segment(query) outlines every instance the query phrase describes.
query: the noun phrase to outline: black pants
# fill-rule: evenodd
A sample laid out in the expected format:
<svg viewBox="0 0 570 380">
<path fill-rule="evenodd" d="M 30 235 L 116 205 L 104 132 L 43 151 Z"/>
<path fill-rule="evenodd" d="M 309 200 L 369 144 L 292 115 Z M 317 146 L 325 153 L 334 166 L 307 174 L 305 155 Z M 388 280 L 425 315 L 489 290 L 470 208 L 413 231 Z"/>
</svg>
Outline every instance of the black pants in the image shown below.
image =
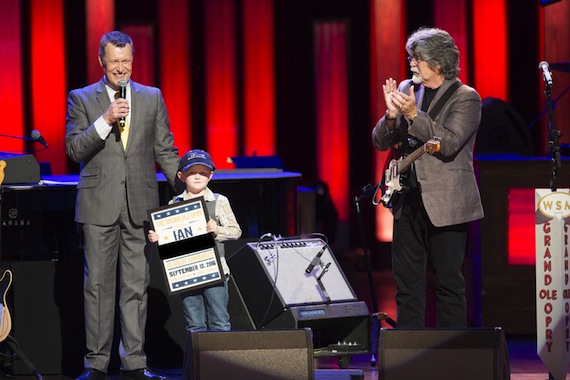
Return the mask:
<svg viewBox="0 0 570 380">
<path fill-rule="evenodd" d="M 418 190 L 411 190 L 406 196 L 401 215 L 394 223 L 394 228 L 392 250 L 392 269 L 397 288 L 396 294 L 397 312 L 397 328 L 425 328 L 426 269 L 428 257 L 431 258 L 434 271 L 437 299 L 437 326 L 441 328 L 459 328 L 466 327 L 466 315 L 465 282 L 462 272 L 462 265 L 467 243 L 467 224 L 454 225 L 445 227 L 435 227 L 430 221 L 423 206 Z"/>
</svg>

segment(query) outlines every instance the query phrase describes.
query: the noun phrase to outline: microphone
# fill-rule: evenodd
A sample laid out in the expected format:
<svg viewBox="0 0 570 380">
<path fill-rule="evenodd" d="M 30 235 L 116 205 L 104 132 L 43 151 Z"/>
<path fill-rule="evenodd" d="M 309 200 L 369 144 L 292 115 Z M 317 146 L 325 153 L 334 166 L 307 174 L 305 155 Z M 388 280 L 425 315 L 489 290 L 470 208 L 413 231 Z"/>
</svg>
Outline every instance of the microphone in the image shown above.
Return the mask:
<svg viewBox="0 0 570 380">
<path fill-rule="evenodd" d="M 118 81 L 119 88 L 118 95 L 119 98 L 127 99 L 126 98 L 127 81 L 128 80 L 122 79 Z M 123 128 L 125 127 L 125 117 L 122 117 L 119 122 L 119 123 L 122 129 Z"/>
<path fill-rule="evenodd" d="M 327 246 L 326 244 L 325 244 L 318 253 L 308 266 L 305 271 L 308 274 L 310 274 L 316 265 L 318 265 L 320 261 L 320 259 L 324 252 Z"/>
<path fill-rule="evenodd" d="M 38 130 L 33 130 L 31 133 L 31 137 L 32 141 L 37 142 L 41 144 L 46 148 L 48 147 L 48 145 L 44 138 L 43 138 Z"/>
<path fill-rule="evenodd" d="M 541 70 L 545 83 L 549 86 L 553 85 L 552 75 L 550 71 L 549 70 L 549 64 L 545 61 L 543 61 L 539 63 L 539 70 Z"/>
</svg>

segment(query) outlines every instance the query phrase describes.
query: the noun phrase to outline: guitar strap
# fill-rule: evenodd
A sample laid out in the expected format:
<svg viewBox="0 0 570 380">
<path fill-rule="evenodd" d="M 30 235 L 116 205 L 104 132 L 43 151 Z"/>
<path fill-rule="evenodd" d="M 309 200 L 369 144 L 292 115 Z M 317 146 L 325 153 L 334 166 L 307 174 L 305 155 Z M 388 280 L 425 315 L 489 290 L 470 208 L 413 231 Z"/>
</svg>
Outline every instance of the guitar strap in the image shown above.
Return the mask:
<svg viewBox="0 0 570 380">
<path fill-rule="evenodd" d="M 432 120 L 435 120 L 438 114 L 454 92 L 462 85 L 459 81 L 456 81 L 450 86 L 434 106 L 428 113 L 428 114 Z"/>
</svg>

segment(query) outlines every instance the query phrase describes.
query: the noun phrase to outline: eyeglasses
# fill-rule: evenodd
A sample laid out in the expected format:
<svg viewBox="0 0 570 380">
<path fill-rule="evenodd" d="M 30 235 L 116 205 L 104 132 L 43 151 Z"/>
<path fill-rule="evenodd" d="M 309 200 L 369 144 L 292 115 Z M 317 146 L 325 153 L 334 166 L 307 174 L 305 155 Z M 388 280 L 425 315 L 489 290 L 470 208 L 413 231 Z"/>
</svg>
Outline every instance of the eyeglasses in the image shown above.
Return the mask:
<svg viewBox="0 0 570 380">
<path fill-rule="evenodd" d="M 417 63 L 420 63 L 418 62 L 422 61 L 419 57 L 409 56 L 408 55 L 407 59 L 410 64 L 413 60 Z"/>
</svg>

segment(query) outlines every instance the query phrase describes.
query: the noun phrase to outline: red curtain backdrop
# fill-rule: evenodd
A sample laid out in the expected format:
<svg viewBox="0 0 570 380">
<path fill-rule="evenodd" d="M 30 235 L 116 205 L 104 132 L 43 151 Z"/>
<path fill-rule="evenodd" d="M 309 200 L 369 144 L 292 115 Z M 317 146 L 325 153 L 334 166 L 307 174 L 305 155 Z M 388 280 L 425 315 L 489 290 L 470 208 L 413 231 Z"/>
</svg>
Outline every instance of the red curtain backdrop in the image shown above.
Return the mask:
<svg viewBox="0 0 570 380">
<path fill-rule="evenodd" d="M 205 30 L 205 64 L 206 104 L 206 139 L 207 149 L 211 155 L 218 169 L 228 168 L 227 158 L 237 155 L 238 151 L 237 84 L 235 24 L 235 3 L 231 0 L 207 0 L 204 4 Z"/>
<path fill-rule="evenodd" d="M 434 0 L 434 7 L 435 8 L 434 15 L 435 19 L 434 26 L 447 31 L 453 37 L 460 52 L 460 73 L 459 78 L 463 83 L 467 83 L 468 75 L 468 69 L 467 65 L 469 57 L 467 28 L 466 24 L 467 18 L 466 9 L 467 11 L 466 0 Z"/>
<path fill-rule="evenodd" d="M 545 8 L 539 7 L 538 19 L 539 21 L 539 32 L 540 36 L 538 40 L 539 44 L 538 48 L 539 52 L 540 61 L 544 60 L 546 48 L 545 36 L 546 30 L 546 19 Z M 547 155 L 547 119 L 543 117 L 538 124 L 539 130 L 540 132 L 538 137 L 536 155 Z M 544 81 L 542 75 L 537 75 L 536 79 L 539 83 L 539 88 L 544 88 Z M 540 109 L 545 108 L 545 102 L 546 98 L 544 92 L 540 98 Z"/>
<path fill-rule="evenodd" d="M 347 222 L 349 214 L 349 187 L 348 128 L 347 75 L 347 26 L 345 22 L 323 22 L 315 24 L 314 28 L 315 52 L 316 131 L 318 166 L 318 177 L 328 184 L 332 199 L 337 209 L 340 222 Z"/>
<path fill-rule="evenodd" d="M 382 117 L 386 109 L 382 91 L 382 85 L 390 76 L 399 81 L 405 78 L 409 71 L 405 57 L 405 36 L 404 7 L 403 2 L 399 0 L 371 0 L 371 20 L 370 40 L 371 62 L 371 119 L 374 123 Z M 392 241 L 392 215 L 389 210 L 379 205 L 376 209 L 376 236 L 379 241 L 388 242 Z M 384 163 L 388 156 L 386 152 L 376 151 L 370 140 L 369 146 L 374 150 L 376 173 L 376 184 L 382 179 Z"/>
<path fill-rule="evenodd" d="M 133 66 L 132 79 L 135 81 L 145 85 L 153 86 L 157 85 L 155 77 L 155 55 L 154 40 L 155 30 L 153 26 L 148 24 L 133 24 L 121 26 L 121 30 L 130 36 L 133 41 L 135 51 L 133 61 Z"/>
<path fill-rule="evenodd" d="M 102 69 L 98 61 L 99 42 L 102 35 L 114 29 L 115 21 L 115 15 L 114 0 L 86 0 L 86 24 L 87 78 L 88 84 L 96 82 L 100 80 L 103 74 Z"/>
<path fill-rule="evenodd" d="M 0 112 L 3 116 L 4 122 L 0 124 L 0 134 L 20 136 L 26 135 L 27 132 L 24 127 L 24 112 L 23 107 L 24 101 L 22 87 L 22 66 L 20 20 L 20 2 L 11 0 L 0 0 L 0 8 L 3 10 L 0 13 L 0 56 L 3 57 L 0 72 L 0 82 L 2 89 L 0 92 Z M 20 139 L 9 138 L 0 136 L 0 152 L 21 153 L 24 147 L 24 141 Z"/>
<path fill-rule="evenodd" d="M 508 102 L 507 95 L 507 34 L 506 11 L 506 0 L 478 0 L 472 2 L 473 12 L 474 65 L 475 81 L 474 86 L 482 98 L 491 97 L 499 98 Z"/>
<path fill-rule="evenodd" d="M 243 95 L 244 101 L 244 134 L 243 155 L 275 155 L 275 138 L 274 51 L 273 2 L 268 0 L 243 0 L 243 64 L 244 91 Z"/>
<path fill-rule="evenodd" d="M 175 138 L 175 144 L 179 149 L 181 155 L 192 148 L 192 133 L 191 78 L 189 66 L 191 66 L 190 43 L 189 3 L 185 0 L 165 0 L 158 2 L 159 11 L 158 15 L 159 58 L 160 85 L 169 113 L 171 128 Z"/>
<path fill-rule="evenodd" d="M 238 154 L 274 154 L 275 148 L 273 2 L 268 0 L 203 0 L 204 22 L 205 128 L 206 144 L 220 168 L 227 167 L 226 157 Z M 37 161 L 50 161 L 53 174 L 65 174 L 67 161 L 64 144 L 67 87 L 66 89 L 64 0 L 33 0 L 22 9 L 20 1 L 0 0 L 0 52 L 4 58 L 0 64 L 0 81 L 2 88 L 0 110 L 7 121 L 0 128 L 2 134 L 29 136 L 30 130 L 37 129 L 50 145 L 49 149 L 35 154 Z M 157 1 L 158 19 L 121 27 L 135 39 L 134 81 L 157 86 L 155 64 L 159 70 L 161 85 L 170 113 L 176 143 L 183 151 L 192 147 L 192 124 L 190 63 L 190 37 L 196 32 L 188 22 L 191 2 L 180 0 Z M 434 25 L 450 31 L 461 51 L 461 79 L 473 78 L 473 85 L 483 97 L 496 97 L 508 101 L 508 64 L 517 65 L 515 53 L 509 62 L 507 39 L 507 0 L 434 0 Z M 342 220 L 347 217 L 349 208 L 348 187 L 345 183 L 347 156 L 346 26 L 341 23 L 325 23 L 315 28 L 317 80 L 318 150 L 318 174 L 329 183 Z M 406 2 L 399 0 L 370 0 L 370 25 L 371 79 L 370 100 L 372 125 L 386 110 L 380 88 L 386 78 L 393 77 L 399 81 L 410 76 L 404 52 Z M 551 63 L 570 62 L 570 2 L 560 1 L 538 10 L 540 59 Z M 102 70 L 97 61 L 98 43 L 102 34 L 115 28 L 115 0 L 86 0 L 86 22 L 87 82 L 91 83 L 101 79 Z M 570 135 L 570 96 L 564 92 L 570 84 L 569 73 L 554 70 L 553 100 L 560 96 L 555 113 L 555 126 L 562 132 L 561 143 L 567 143 Z M 377 207 L 377 239 L 390 242 L 392 217 L 385 208 Z M 22 152 L 25 144 L 19 139 L 0 138 L 0 151 Z M 238 95 L 243 97 L 243 147 L 239 147 Z M 374 151 L 377 182 L 381 177 L 386 154 Z M 238 66 L 236 46 L 238 36 L 243 36 L 243 62 Z M 546 124 L 544 119 L 538 145 L 546 155 Z M 516 241 L 519 222 L 513 214 L 509 239 Z M 236 34 L 236 16 L 242 15 L 243 30 Z M 23 34 L 20 20 L 29 21 L 30 29 Z M 238 78 L 242 80 L 244 93 L 238 94 Z M 329 136 L 322 132 L 325 126 L 333 129 Z M 536 80 L 543 84 L 537 67 Z M 369 142 L 366 149 L 374 149 Z"/>
<path fill-rule="evenodd" d="M 33 129 L 38 129 L 49 145 L 49 149 L 34 154 L 38 162 L 50 162 L 53 174 L 65 174 L 67 158 L 64 145 L 66 100 L 67 92 L 65 87 L 66 81 L 64 26 L 63 17 L 63 0 L 37 0 L 30 2 L 31 48 L 31 105 L 32 125 Z M 35 144 L 36 148 L 40 144 Z"/>
</svg>

